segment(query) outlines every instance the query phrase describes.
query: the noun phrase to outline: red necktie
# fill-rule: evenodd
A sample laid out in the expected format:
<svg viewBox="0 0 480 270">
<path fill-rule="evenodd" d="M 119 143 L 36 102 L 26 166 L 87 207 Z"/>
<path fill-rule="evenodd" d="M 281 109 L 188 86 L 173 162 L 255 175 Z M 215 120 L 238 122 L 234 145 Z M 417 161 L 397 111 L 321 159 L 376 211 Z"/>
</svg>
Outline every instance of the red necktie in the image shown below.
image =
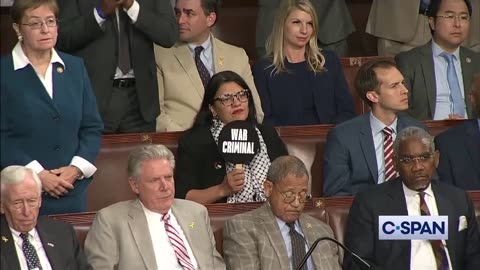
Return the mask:
<svg viewBox="0 0 480 270">
<path fill-rule="evenodd" d="M 429 240 L 430 243 L 432 247 L 433 252 L 435 256 L 436 261 L 438 270 L 448 270 L 449 266 L 446 251 L 443 244 L 441 240 Z M 430 212 L 424 198 L 425 196 L 425 192 L 419 192 L 420 202 L 420 211 L 422 216 L 426 216 L 430 215 Z"/>
<path fill-rule="evenodd" d="M 385 174 L 385 181 L 391 180 L 397 176 L 397 173 L 394 168 L 393 157 L 393 129 L 387 126 L 382 130 L 382 131 L 384 135 L 384 144 Z"/>
<path fill-rule="evenodd" d="M 175 253 L 179 263 L 184 269 L 189 270 L 193 270 L 195 269 L 191 262 L 191 260 L 189 256 L 186 248 L 178 232 L 170 223 L 170 216 L 171 215 L 167 214 L 162 217 L 162 220 L 164 223 L 165 229 Z"/>
</svg>

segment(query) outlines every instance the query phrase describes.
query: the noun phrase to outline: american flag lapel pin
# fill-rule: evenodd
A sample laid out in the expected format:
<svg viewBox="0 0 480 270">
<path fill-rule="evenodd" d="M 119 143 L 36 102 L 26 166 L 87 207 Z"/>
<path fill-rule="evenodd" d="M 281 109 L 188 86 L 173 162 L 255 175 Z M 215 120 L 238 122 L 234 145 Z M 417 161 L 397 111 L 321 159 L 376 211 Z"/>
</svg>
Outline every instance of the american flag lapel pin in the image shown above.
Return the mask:
<svg viewBox="0 0 480 270">
<path fill-rule="evenodd" d="M 49 242 L 46 244 L 51 247 L 55 247 L 53 246 L 55 245 Z"/>
</svg>

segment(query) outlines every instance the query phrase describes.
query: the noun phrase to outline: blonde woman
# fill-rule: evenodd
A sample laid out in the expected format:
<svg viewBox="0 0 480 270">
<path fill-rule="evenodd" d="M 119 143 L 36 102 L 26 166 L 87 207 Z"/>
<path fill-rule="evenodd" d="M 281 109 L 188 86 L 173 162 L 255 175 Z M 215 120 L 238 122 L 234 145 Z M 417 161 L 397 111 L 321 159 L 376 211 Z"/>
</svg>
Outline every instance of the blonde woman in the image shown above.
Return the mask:
<svg viewBox="0 0 480 270">
<path fill-rule="evenodd" d="M 253 72 L 256 86 L 261 99 L 266 121 L 275 126 L 290 126 L 320 124 L 337 124 L 355 116 L 353 102 L 339 59 L 334 52 L 320 49 L 317 44 L 317 16 L 311 3 L 307 0 L 283 0 L 277 12 L 272 32 L 267 41 L 266 47 L 267 55 L 256 63 Z"/>
</svg>

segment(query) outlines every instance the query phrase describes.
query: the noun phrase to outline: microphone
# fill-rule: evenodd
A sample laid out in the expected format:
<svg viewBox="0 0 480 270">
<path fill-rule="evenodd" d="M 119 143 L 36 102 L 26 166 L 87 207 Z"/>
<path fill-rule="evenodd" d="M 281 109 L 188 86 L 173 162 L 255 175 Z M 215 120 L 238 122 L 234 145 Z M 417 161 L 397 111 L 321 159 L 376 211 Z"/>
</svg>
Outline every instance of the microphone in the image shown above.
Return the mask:
<svg viewBox="0 0 480 270">
<path fill-rule="evenodd" d="M 356 259 L 355 262 L 359 262 L 363 265 L 367 267 L 367 269 L 374 270 L 378 270 L 382 269 L 378 267 L 372 263 L 368 263 L 366 260 L 361 258 L 360 256 L 353 252 L 344 245 L 335 239 L 330 237 L 321 237 L 317 239 L 316 239 L 313 243 L 300 263 L 297 267 L 296 270 L 300 270 L 305 264 L 309 258 L 320 241 L 327 240 L 334 242 L 335 244 L 339 246 L 346 252 Z"/>
</svg>

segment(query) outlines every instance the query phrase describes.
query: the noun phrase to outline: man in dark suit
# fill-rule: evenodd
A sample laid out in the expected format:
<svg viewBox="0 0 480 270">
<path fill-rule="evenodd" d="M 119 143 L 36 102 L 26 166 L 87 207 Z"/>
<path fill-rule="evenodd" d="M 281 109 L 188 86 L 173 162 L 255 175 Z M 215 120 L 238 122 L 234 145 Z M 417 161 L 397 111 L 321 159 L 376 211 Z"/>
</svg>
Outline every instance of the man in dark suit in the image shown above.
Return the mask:
<svg viewBox="0 0 480 270">
<path fill-rule="evenodd" d="M 104 133 L 151 132 L 155 132 L 155 120 L 160 112 L 153 43 L 166 47 L 172 46 L 177 39 L 178 31 L 171 5 L 169 0 L 103 0 L 95 1 L 63 0 L 58 2 L 60 9 L 60 21 L 58 42 L 57 46 L 61 50 L 81 56 L 84 60 L 96 95 L 100 113 L 105 125 Z"/>
<path fill-rule="evenodd" d="M 408 108 L 408 91 L 403 84 L 404 78 L 392 62 L 381 60 L 367 63 L 360 68 L 355 79 L 355 85 L 359 95 L 371 108 L 371 112 L 358 116 L 333 128 L 328 135 L 324 160 L 324 179 L 323 196 L 341 196 L 354 195 L 360 191 L 374 185 L 388 180 L 394 176 L 393 167 L 391 163 L 391 155 L 385 154 L 385 143 L 392 142 L 398 132 L 408 126 L 414 126 L 425 127 L 418 121 L 400 113 Z M 384 133 L 387 128 L 391 131 L 389 137 Z"/>
<path fill-rule="evenodd" d="M 406 52 L 400 53 L 395 57 L 396 62 L 405 79 L 405 84 L 409 91 L 409 114 L 419 120 L 433 120 L 475 118 L 475 113 L 466 91 L 470 87 L 472 80 L 472 75 L 480 70 L 480 54 L 461 46 L 462 42 L 467 38 L 471 22 L 472 7 L 469 0 L 432 0 L 427 13 L 432 36 L 432 40 L 426 44 Z"/>
<path fill-rule="evenodd" d="M 437 170 L 441 181 L 443 181 L 467 190 L 480 190 L 480 73 L 475 75 L 471 94 L 472 102 L 477 112 L 478 118 L 464 121 L 463 123 L 453 127 L 439 135 L 435 139 L 435 143 L 440 153 L 440 162 Z"/>
<path fill-rule="evenodd" d="M 433 138 L 425 130 L 415 127 L 408 127 L 399 133 L 394 144 L 395 164 L 400 176 L 395 179 L 374 187 L 357 195 L 353 203 L 348 217 L 345 242 L 348 247 L 362 257 L 385 269 L 393 270 L 418 269 L 456 269 L 469 270 L 480 269 L 480 233 L 476 222 L 473 204 L 467 193 L 463 190 L 438 181 L 431 181 L 438 163 L 439 153 L 435 149 Z M 418 216 L 423 215 L 448 216 L 448 240 L 439 242 L 432 242 L 428 240 L 379 240 L 379 216 L 392 215 Z M 346 254 L 344 258 L 344 269 L 359 269 L 354 264 L 350 255 Z"/>
<path fill-rule="evenodd" d="M 2 269 L 64 269 L 79 270 L 87 268 L 85 256 L 79 245 L 73 228 L 68 224 L 43 217 L 38 218 L 39 210 L 41 203 L 41 194 L 42 184 L 36 173 L 32 170 L 22 166 L 9 166 L 1 171 L 1 213 L 0 220 L 1 250 L 1 261 Z"/>
</svg>

